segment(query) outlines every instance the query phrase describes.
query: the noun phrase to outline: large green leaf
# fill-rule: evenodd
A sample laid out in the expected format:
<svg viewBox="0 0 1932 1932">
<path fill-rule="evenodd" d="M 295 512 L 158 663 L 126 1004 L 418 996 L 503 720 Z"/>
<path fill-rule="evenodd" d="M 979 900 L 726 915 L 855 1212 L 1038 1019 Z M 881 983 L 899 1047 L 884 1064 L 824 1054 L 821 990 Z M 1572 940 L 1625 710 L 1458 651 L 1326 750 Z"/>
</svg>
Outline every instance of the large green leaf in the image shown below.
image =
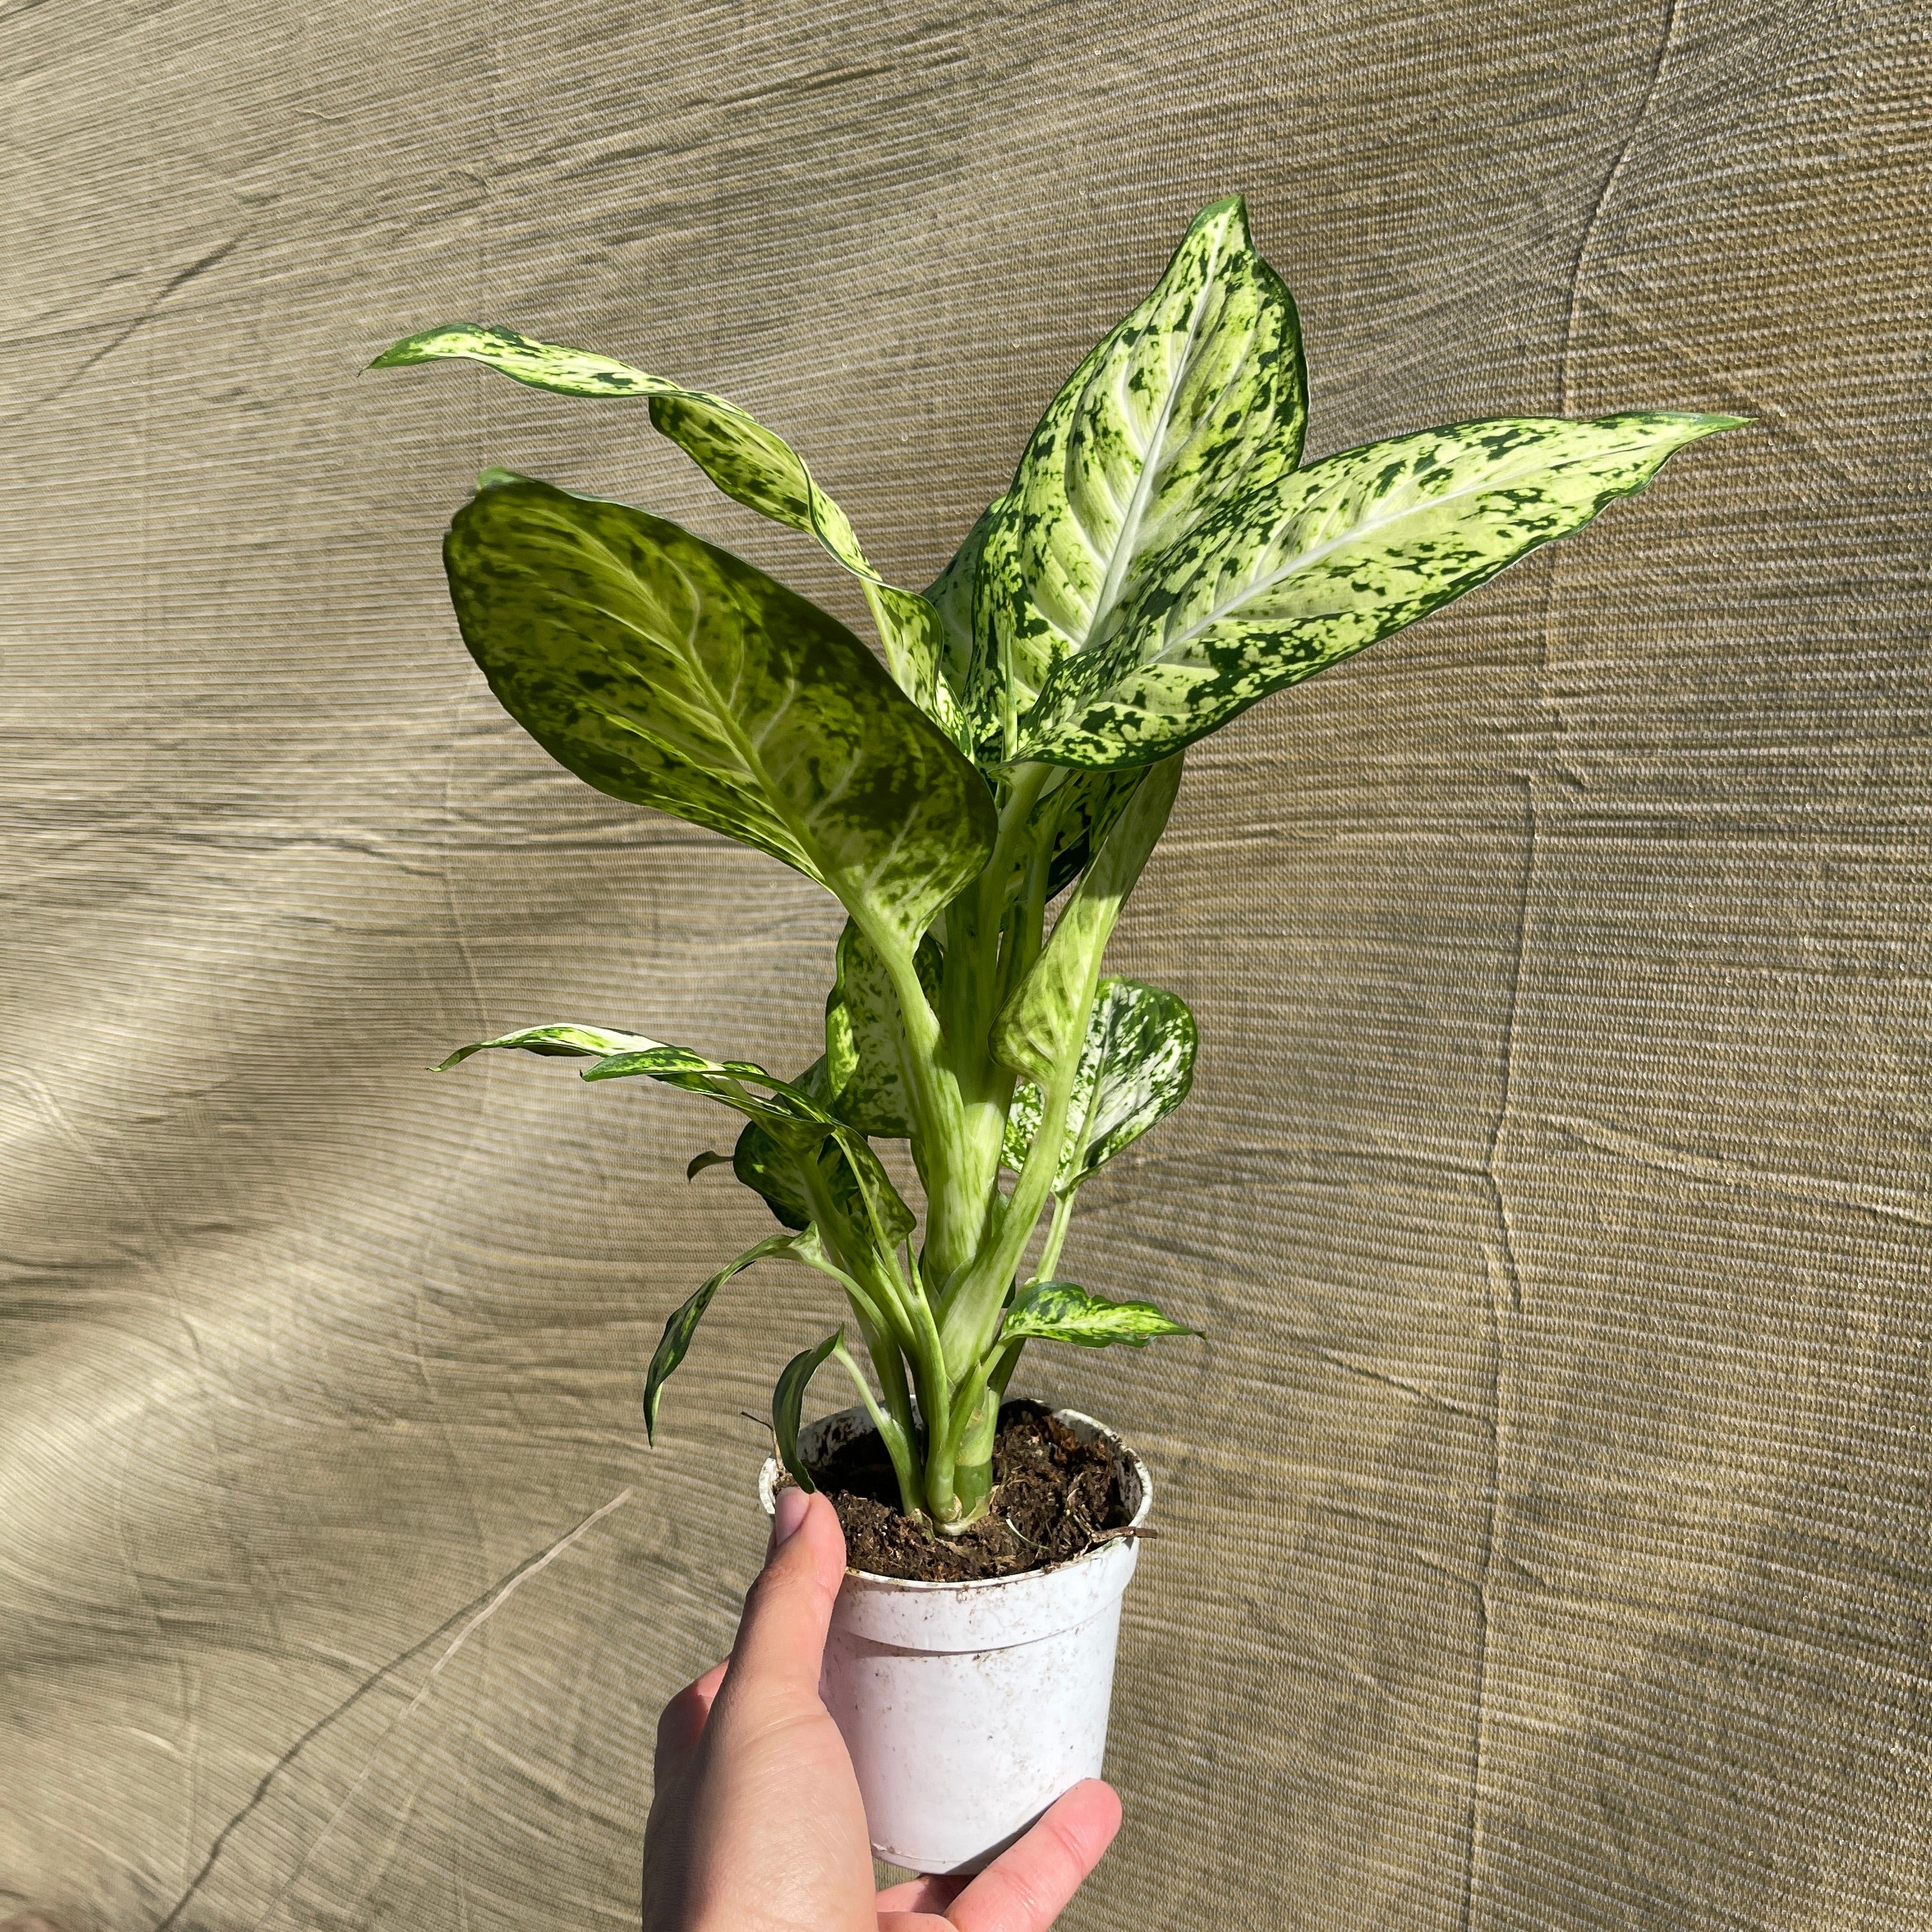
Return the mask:
<svg viewBox="0 0 1932 1932">
<path fill-rule="evenodd" d="M 952 692 L 938 676 L 940 620 L 926 599 L 889 584 L 867 561 L 843 509 L 818 486 L 804 462 L 784 441 L 737 406 L 712 393 L 692 389 L 601 355 L 533 340 L 506 328 L 463 322 L 432 328 L 398 342 L 375 359 L 371 368 L 394 368 L 449 359 L 473 360 L 528 386 L 566 396 L 647 401 L 653 426 L 687 453 L 727 496 L 770 519 L 814 537 L 864 585 L 895 676 L 908 695 L 957 736 L 959 715 Z"/>
<path fill-rule="evenodd" d="M 1085 1037 L 1086 1021 L 1099 980 L 1100 960 L 1120 911 L 1166 824 L 1180 779 L 1182 760 L 1178 758 L 1152 767 L 1108 832 L 1096 857 L 1064 907 L 1037 959 L 1006 1002 L 994 1024 L 991 1044 L 1001 1063 L 1045 1087 L 1076 1057 Z"/>
<path fill-rule="evenodd" d="M 937 726 L 896 688 L 862 644 L 832 618 L 741 560 L 644 512 L 517 478 L 485 487 L 456 517 L 444 547 L 452 590 L 465 639 L 506 708 L 560 761 L 602 790 L 716 829 L 781 859 L 833 890 L 877 942 L 910 950 L 934 915 L 982 866 L 993 843 L 996 816 L 986 783 Z"/>
<path fill-rule="evenodd" d="M 712 1276 L 669 1317 L 650 1365 L 643 1404 L 648 1441 L 654 1444 L 656 1424 L 664 1384 L 685 1358 L 698 1324 L 718 1292 L 738 1274 L 760 1258 L 797 1252 L 801 1236 L 787 1234 L 767 1237 Z"/>
<path fill-rule="evenodd" d="M 1002 1342 L 1024 1339 L 1053 1340 L 1095 1348 L 1121 1342 L 1140 1348 L 1156 1335 L 1202 1333 L 1166 1318 L 1152 1303 L 1134 1300 L 1115 1302 L 1095 1297 L 1075 1284 L 1055 1281 L 1034 1284 L 1022 1293 L 1006 1312 L 1000 1332 Z"/>
<path fill-rule="evenodd" d="M 1056 663 L 1106 638 L 1116 614 L 1136 595 L 1153 562 L 1235 490 L 1293 469 L 1299 460 L 1306 406 L 1298 323 L 1289 291 L 1253 247 L 1244 205 L 1238 196 L 1214 204 L 1196 218 L 1156 287 L 1085 359 L 1043 416 L 986 535 L 980 617 L 982 647 L 968 704 L 977 734 L 1000 736 L 1010 749 L 1010 731 Z"/>
<path fill-rule="evenodd" d="M 1178 995 L 1132 980 L 1117 977 L 1100 982 L 1078 1062 L 1064 1147 L 1052 1191 L 1063 1196 L 1117 1153 L 1141 1136 L 1180 1104 L 1190 1088 L 1198 1033 L 1193 1016 Z M 1043 1104 L 1039 1088 L 1028 1083 L 1018 1090 L 1010 1114 L 1003 1152 L 1006 1163 L 1016 1170 L 1023 1166 L 1040 1123 Z"/>
<path fill-rule="evenodd" d="M 832 1108 L 839 1118 L 866 1134 L 904 1138 L 912 1133 L 910 1052 L 900 1008 L 884 963 L 856 926 L 848 920 L 837 946 L 835 984 L 826 1007 L 826 1070 Z M 937 998 L 943 962 L 939 948 L 929 937 L 920 941 L 915 968 L 929 998 Z"/>
<path fill-rule="evenodd" d="M 843 1340 L 843 1325 L 819 1343 L 800 1352 L 785 1366 L 774 1389 L 771 1424 L 779 1460 L 799 1486 L 809 1493 L 816 1486 L 800 1456 L 797 1442 L 805 1392 L 814 1374 Z"/>
<path fill-rule="evenodd" d="M 1478 586 L 1528 551 L 1584 526 L 1614 500 L 1640 491 L 1670 455 L 1690 442 L 1738 424 L 1734 417 L 1655 412 L 1588 420 L 1512 419 L 1449 426 L 1354 449 L 1246 491 L 1162 554 L 1111 640 L 1056 666 L 1020 735 L 1021 756 L 1075 765 L 1115 768 L 1164 758 L 1223 723 L 1269 692 L 1309 676 Z"/>
</svg>

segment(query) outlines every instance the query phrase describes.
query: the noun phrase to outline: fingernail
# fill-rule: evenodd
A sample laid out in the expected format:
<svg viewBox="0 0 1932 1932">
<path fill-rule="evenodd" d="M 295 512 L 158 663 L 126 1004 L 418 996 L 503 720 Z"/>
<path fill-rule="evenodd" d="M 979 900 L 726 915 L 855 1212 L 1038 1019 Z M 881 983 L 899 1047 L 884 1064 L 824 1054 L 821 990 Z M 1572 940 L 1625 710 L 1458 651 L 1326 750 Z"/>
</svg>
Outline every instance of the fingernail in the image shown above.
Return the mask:
<svg viewBox="0 0 1932 1932">
<path fill-rule="evenodd" d="M 784 1544 L 802 1523 L 809 1508 L 808 1493 L 794 1486 L 781 1490 L 775 1500 L 772 1545 L 774 1550 Z"/>
</svg>

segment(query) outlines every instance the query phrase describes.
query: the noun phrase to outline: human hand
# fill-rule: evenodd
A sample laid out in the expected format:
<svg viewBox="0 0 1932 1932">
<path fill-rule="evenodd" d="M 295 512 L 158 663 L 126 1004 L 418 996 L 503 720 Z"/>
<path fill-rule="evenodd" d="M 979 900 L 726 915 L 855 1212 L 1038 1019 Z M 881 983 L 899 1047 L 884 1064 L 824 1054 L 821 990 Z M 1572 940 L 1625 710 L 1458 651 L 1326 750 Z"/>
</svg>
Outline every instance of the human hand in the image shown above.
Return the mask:
<svg viewBox="0 0 1932 1932">
<path fill-rule="evenodd" d="M 1104 1852 L 1120 1825 L 1120 1801 L 1108 1785 L 1093 1779 L 1075 1786 L 985 1871 L 971 1878 L 925 1878 L 876 1892 L 863 1805 L 844 1742 L 818 1694 L 820 1663 L 844 1566 L 844 1543 L 836 1513 L 825 1498 L 788 1488 L 778 1494 L 766 1565 L 750 1591 L 732 1654 L 673 1698 L 658 1720 L 654 1796 L 644 1840 L 644 1932 L 1045 1932 Z"/>
</svg>

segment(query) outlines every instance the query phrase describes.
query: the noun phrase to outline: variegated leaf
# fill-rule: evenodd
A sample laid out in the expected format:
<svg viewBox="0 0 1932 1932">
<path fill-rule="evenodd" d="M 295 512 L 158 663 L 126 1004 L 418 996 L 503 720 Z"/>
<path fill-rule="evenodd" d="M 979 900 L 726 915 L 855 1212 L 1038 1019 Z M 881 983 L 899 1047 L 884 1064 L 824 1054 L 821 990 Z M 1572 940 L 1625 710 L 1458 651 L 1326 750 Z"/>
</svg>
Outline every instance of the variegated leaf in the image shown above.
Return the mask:
<svg viewBox="0 0 1932 1932">
<path fill-rule="evenodd" d="M 978 731 L 997 734 L 1010 755 L 1013 729 L 1055 664 L 1107 638 L 1118 612 L 1138 592 L 1150 564 L 1234 491 L 1293 469 L 1299 460 L 1306 406 L 1298 322 L 1288 290 L 1252 246 L 1244 203 L 1237 196 L 1213 205 L 1196 218 L 1156 287 L 1087 358 L 1042 417 L 986 535 L 980 610 L 982 654 L 968 702 Z"/>
<path fill-rule="evenodd" d="M 1177 758 L 1152 767 L 1108 832 L 1097 855 L 1064 907 L 1039 956 L 1003 1007 L 994 1027 L 991 1043 L 1000 1062 L 1045 1087 L 1078 1051 L 1084 1039 L 1085 1021 L 1099 981 L 1100 959 L 1120 910 L 1167 822 L 1181 777 L 1182 760 Z"/>
<path fill-rule="evenodd" d="M 580 1075 L 587 1081 L 642 1076 L 718 1100 L 756 1123 L 788 1147 L 813 1148 L 838 1127 L 821 1094 L 772 1076 L 754 1063 L 716 1060 L 686 1048 L 615 1030 L 568 1022 L 523 1029 L 460 1048 L 446 1060 L 438 1070 L 448 1070 L 480 1051 L 501 1049 L 520 1050 L 544 1055 L 591 1058 L 596 1063 Z"/>
<path fill-rule="evenodd" d="M 893 686 L 866 647 L 836 620 L 741 560 L 646 512 L 518 478 L 485 487 L 456 517 L 444 548 L 452 590 L 465 640 L 506 708 L 562 764 L 611 796 L 656 806 L 759 848 L 828 886 L 877 940 L 911 950 L 936 912 L 984 865 L 996 822 L 987 784 L 942 732 Z"/>
<path fill-rule="evenodd" d="M 772 1427 L 778 1458 L 797 1486 L 809 1493 L 816 1486 L 800 1455 L 797 1443 L 805 1393 L 814 1374 L 843 1340 L 843 1325 L 820 1342 L 796 1355 L 782 1372 L 774 1390 L 772 1411 Z"/>
<path fill-rule="evenodd" d="M 662 1044 L 645 1036 L 616 1030 L 576 1023 L 551 1023 L 523 1029 L 500 1036 L 462 1046 L 448 1056 L 436 1070 L 448 1071 L 480 1051 L 501 1049 L 520 1050 L 541 1055 L 597 1058 L 620 1052 L 651 1050 Z"/>
<path fill-rule="evenodd" d="M 1479 586 L 1531 550 L 1583 526 L 1614 500 L 1637 493 L 1676 449 L 1742 420 L 1726 416 L 1655 412 L 1588 420 L 1510 419 L 1450 426 L 1355 449 L 1245 492 L 1163 554 L 1111 640 L 1056 668 L 1020 734 L 1020 755 L 1051 762 L 1112 769 L 1163 758 L 1219 726 L 1268 693 L 1310 676 Z"/>
<path fill-rule="evenodd" d="M 1003 506 L 1003 500 L 984 511 L 939 578 L 923 593 L 924 600 L 934 612 L 937 620 L 940 680 L 959 694 L 966 693 L 972 683 L 975 655 L 975 602 L 986 538 Z"/>
<path fill-rule="evenodd" d="M 1166 1317 L 1152 1303 L 1136 1300 L 1113 1302 L 1093 1295 L 1075 1284 L 1057 1281 L 1036 1283 L 1022 1292 L 1007 1311 L 1000 1330 L 1002 1342 L 1023 1339 L 1052 1340 L 1094 1348 L 1120 1342 L 1140 1348 L 1154 1336 L 1201 1333 Z"/>
<path fill-rule="evenodd" d="M 884 962 L 856 926 L 848 920 L 836 949 L 835 984 L 826 1006 L 826 1070 L 832 1108 L 841 1119 L 865 1134 L 904 1138 L 912 1134 L 910 1052 L 899 1006 Z M 937 998 L 943 962 L 939 948 L 929 937 L 921 940 L 915 958 L 916 970 L 929 998 Z"/>
<path fill-rule="evenodd" d="M 784 440 L 734 404 L 592 352 L 532 340 L 512 330 L 489 325 L 458 322 L 424 332 L 392 345 L 369 366 L 392 368 L 452 358 L 475 361 L 530 386 L 568 396 L 647 401 L 653 426 L 687 453 L 727 496 L 775 521 L 815 537 L 830 554 L 861 580 L 873 610 L 893 674 L 907 694 L 958 739 L 964 727 L 953 692 L 937 676 L 940 635 L 938 616 L 924 599 L 888 584 L 867 561 L 843 509 L 817 484 L 803 461 Z"/>
<path fill-rule="evenodd" d="M 1036 821 L 1050 812 L 1054 820 L 1054 850 L 1048 872 L 1047 895 L 1051 899 L 1084 872 L 1141 781 L 1143 767 L 1115 771 L 1064 768 L 1064 782 L 1046 792 L 1033 814 Z"/>
<path fill-rule="evenodd" d="M 1141 1136 L 1180 1104 L 1190 1088 L 1198 1032 L 1191 1012 L 1176 994 L 1132 980 L 1117 977 L 1100 982 L 1076 1072 L 1065 1141 L 1052 1191 L 1064 1196 L 1118 1151 Z M 1042 1108 L 1040 1090 L 1028 1083 L 1018 1090 L 1009 1117 L 1003 1151 L 1006 1164 L 1016 1171 L 1023 1166 L 1039 1126 Z"/>
<path fill-rule="evenodd" d="M 769 1236 L 711 1276 L 676 1310 L 668 1320 L 650 1363 L 643 1400 L 648 1442 L 654 1444 L 656 1424 L 664 1384 L 685 1359 L 698 1326 L 718 1291 L 738 1274 L 760 1259 L 796 1252 L 801 1238 L 794 1234 Z"/>
</svg>

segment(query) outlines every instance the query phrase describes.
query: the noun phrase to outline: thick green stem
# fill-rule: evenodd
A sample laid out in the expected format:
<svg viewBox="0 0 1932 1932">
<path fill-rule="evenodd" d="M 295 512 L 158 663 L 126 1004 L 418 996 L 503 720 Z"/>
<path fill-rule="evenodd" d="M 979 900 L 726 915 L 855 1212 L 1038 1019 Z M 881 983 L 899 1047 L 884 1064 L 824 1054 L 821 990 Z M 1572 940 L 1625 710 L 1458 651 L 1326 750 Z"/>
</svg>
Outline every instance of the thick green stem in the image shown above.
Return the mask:
<svg viewBox="0 0 1932 1932">
<path fill-rule="evenodd" d="M 1015 874 L 1031 872 L 1028 842 L 1039 835 L 1032 817 L 1052 770 L 1030 763 L 1018 767 L 1009 782 L 993 853 L 977 880 L 947 910 L 945 966 L 940 994 L 944 1053 L 959 1103 L 958 1138 L 950 1144 L 921 1148 L 921 1162 L 933 1209 L 927 1232 L 927 1251 L 940 1281 L 949 1281 L 968 1266 L 985 1240 L 998 1181 L 1000 1144 L 1012 1088 L 1012 1074 L 994 1061 L 987 1046 L 992 1025 L 1011 983 L 1009 962 L 1001 957 L 1001 939 Z"/>
</svg>

